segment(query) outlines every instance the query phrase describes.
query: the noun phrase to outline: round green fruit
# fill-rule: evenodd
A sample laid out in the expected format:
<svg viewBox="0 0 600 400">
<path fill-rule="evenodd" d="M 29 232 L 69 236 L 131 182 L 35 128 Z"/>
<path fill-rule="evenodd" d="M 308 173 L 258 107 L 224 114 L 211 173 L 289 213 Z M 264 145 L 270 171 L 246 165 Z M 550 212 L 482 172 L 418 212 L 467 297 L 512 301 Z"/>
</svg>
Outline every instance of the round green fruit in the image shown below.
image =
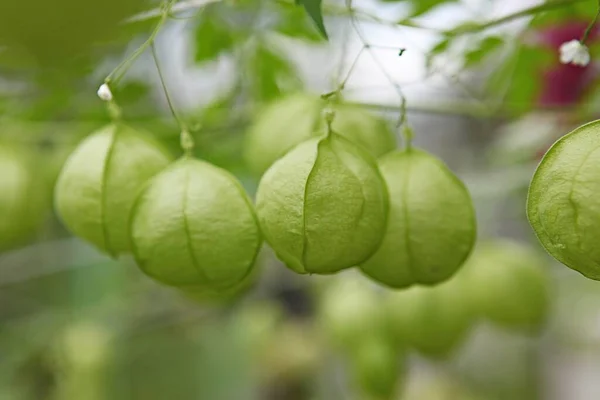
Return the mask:
<svg viewBox="0 0 600 400">
<path fill-rule="evenodd" d="M 350 352 L 357 348 L 358 344 L 370 338 L 381 338 L 387 336 L 385 311 L 381 306 L 381 297 L 370 282 L 357 277 L 339 276 L 337 280 L 331 283 L 323 293 L 319 303 L 318 314 L 318 323 L 330 343 L 335 347 Z"/>
<path fill-rule="evenodd" d="M 527 206 L 528 219 L 539 240 L 550 255 L 567 266 L 594 280 L 600 280 L 600 247 L 597 240 L 600 233 L 600 181 L 597 177 L 600 171 L 600 119 L 582 126 L 558 140 L 544 156 L 535 173 L 530 185 Z"/>
<path fill-rule="evenodd" d="M 480 244 L 465 267 L 465 276 L 468 283 L 468 294 L 471 298 L 471 302 L 481 316 L 504 326 L 530 329 L 534 329 L 542 325 L 548 313 L 550 298 L 549 280 L 544 271 L 544 261 L 536 251 L 517 242 L 506 240 L 496 240 Z"/>
<path fill-rule="evenodd" d="M 323 109 L 327 106 L 327 102 L 316 96 L 302 93 L 287 96 L 270 104 L 263 110 L 248 131 L 245 146 L 245 159 L 251 170 L 258 175 L 262 174 L 276 161 L 297 145 L 313 137 L 321 136 L 325 131 L 326 126 L 321 115 Z M 396 148 L 396 138 L 385 121 L 359 108 L 346 105 L 335 105 L 336 118 L 333 123 L 333 130 L 343 135 L 348 139 L 363 147 L 376 158 Z"/>
<path fill-rule="evenodd" d="M 376 281 L 394 288 L 404 288 L 415 284 L 434 285 L 449 279 L 464 263 L 472 250 L 476 239 L 476 224 L 474 208 L 470 195 L 462 182 L 438 159 L 420 150 L 409 149 L 388 154 L 379 160 L 379 167 L 388 187 L 390 207 L 385 235 L 381 246 L 371 258 L 360 265 L 362 271 Z"/>
<path fill-rule="evenodd" d="M 298 273 L 331 274 L 357 265 L 369 258 L 379 247 L 385 231 L 388 207 L 387 190 L 374 159 L 361 148 L 338 134 L 311 139 L 299 145 L 274 164 L 262 177 L 257 192 L 257 213 L 265 238 L 279 258 L 290 268 Z"/>
<path fill-rule="evenodd" d="M 350 358 L 349 363 L 356 386 L 366 399 L 379 400 L 393 399 L 404 379 L 404 364 L 403 355 L 391 344 L 384 340 L 370 338 L 358 344 Z"/>
<path fill-rule="evenodd" d="M 417 286 L 395 292 L 390 293 L 386 300 L 386 307 L 390 322 L 390 327 L 393 337 L 401 344 L 412 347 L 424 355 L 433 358 L 442 358 L 446 357 L 461 344 L 466 337 L 474 321 L 474 315 L 469 299 L 466 295 L 466 287 L 464 277 L 460 274 L 445 282 L 436 286 L 428 287 Z"/>
<path fill-rule="evenodd" d="M 203 161 L 186 157 L 176 162 L 152 179 L 139 195 L 132 212 L 130 233 L 134 256 L 139 266 L 147 275 L 165 284 L 183 289 L 196 290 L 203 287 L 224 292 L 239 285 L 251 272 L 262 243 L 262 239 L 251 202 L 240 183 L 229 172 Z"/>
<path fill-rule="evenodd" d="M 48 192 L 43 179 L 39 179 L 41 173 L 35 169 L 35 164 L 30 154 L 23 149 L 0 143 L 0 250 L 5 250 L 21 244 L 33 234 L 38 227 L 42 225 L 48 210 Z"/>
<path fill-rule="evenodd" d="M 85 139 L 68 158 L 59 176 L 55 189 L 55 207 L 64 224 L 73 233 L 113 256 L 130 251 L 128 225 L 130 213 L 135 199 L 142 186 L 152 177 L 167 166 L 172 161 L 166 151 L 148 137 L 125 125 L 119 123 L 106 126 Z"/>
</svg>

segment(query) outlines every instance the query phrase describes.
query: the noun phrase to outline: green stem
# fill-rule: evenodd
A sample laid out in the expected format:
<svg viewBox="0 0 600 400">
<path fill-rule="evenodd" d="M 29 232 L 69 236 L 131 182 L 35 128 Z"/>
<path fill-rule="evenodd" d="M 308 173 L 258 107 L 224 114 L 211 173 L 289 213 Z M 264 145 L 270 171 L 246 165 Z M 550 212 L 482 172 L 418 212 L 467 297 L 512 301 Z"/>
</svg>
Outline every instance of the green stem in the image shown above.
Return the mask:
<svg viewBox="0 0 600 400">
<path fill-rule="evenodd" d="M 600 0 L 598 0 L 598 7 L 597 12 L 594 18 L 590 24 L 589 24 L 580 41 L 583 45 L 585 43 L 588 38 L 591 31 L 597 22 L 598 19 L 600 15 Z"/>
<path fill-rule="evenodd" d="M 152 42 L 151 47 L 151 51 L 163 90 L 170 110 L 174 118 L 177 122 L 181 130 L 180 144 L 186 156 L 191 156 L 195 144 L 192 136 L 189 132 L 188 128 L 184 121 L 180 117 L 176 111 L 165 81 L 154 44 Z"/>
<path fill-rule="evenodd" d="M 557 0 L 524 9 L 508 15 L 483 23 L 465 26 L 446 32 L 449 35 L 459 35 L 461 34 L 478 32 L 522 18 L 537 14 L 541 12 L 553 10 L 574 5 L 574 4 L 590 0 Z"/>
<path fill-rule="evenodd" d="M 158 34 L 166 22 L 173 6 L 177 0 L 167 0 L 161 8 L 161 12 L 160 19 L 148 39 L 139 47 L 126 59 L 119 64 L 105 79 L 105 83 L 110 86 L 117 85 L 119 81 L 131 66 L 136 59 L 149 47 L 153 44 Z"/>
</svg>

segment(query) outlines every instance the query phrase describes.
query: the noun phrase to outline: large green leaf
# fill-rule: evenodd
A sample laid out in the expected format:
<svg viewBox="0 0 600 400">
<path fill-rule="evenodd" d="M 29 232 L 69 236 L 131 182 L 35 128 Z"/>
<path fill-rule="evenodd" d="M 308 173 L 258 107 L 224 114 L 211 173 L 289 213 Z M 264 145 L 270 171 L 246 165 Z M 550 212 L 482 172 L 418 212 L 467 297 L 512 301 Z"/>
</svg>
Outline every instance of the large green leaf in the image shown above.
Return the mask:
<svg viewBox="0 0 600 400">
<path fill-rule="evenodd" d="M 324 25 L 321 6 L 322 0 L 296 0 L 296 5 L 302 5 L 318 29 L 325 39 L 328 39 L 328 35 L 326 29 Z"/>
</svg>

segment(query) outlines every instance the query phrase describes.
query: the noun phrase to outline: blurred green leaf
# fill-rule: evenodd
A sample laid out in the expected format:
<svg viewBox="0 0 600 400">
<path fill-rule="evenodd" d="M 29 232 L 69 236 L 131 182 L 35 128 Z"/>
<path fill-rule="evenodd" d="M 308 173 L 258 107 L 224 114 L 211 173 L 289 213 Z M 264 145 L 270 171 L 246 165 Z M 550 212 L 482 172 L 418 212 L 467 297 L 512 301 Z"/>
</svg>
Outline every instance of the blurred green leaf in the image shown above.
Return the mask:
<svg viewBox="0 0 600 400">
<path fill-rule="evenodd" d="M 513 51 L 498 68 L 488 81 L 488 91 L 497 98 L 501 98 L 504 108 L 511 112 L 518 114 L 531 110 L 535 105 L 537 97 L 540 93 L 542 82 L 538 77 L 547 64 L 553 60 L 555 55 L 550 51 L 546 49 L 529 47 L 522 45 Z"/>
<path fill-rule="evenodd" d="M 302 5 L 324 38 L 328 40 L 328 35 L 326 29 L 324 25 L 321 6 L 322 0 L 296 0 L 296 5 Z"/>
<path fill-rule="evenodd" d="M 479 44 L 478 47 L 467 52 L 464 57 L 465 59 L 465 68 L 470 68 L 475 66 L 483 61 L 487 57 L 500 48 L 504 44 L 504 40 L 502 38 L 495 36 L 485 37 Z"/>
<path fill-rule="evenodd" d="M 442 54 L 447 51 L 450 46 L 451 42 L 451 38 L 445 36 L 441 41 L 436 44 L 427 55 L 426 64 L 427 69 L 430 69 L 432 67 L 434 59 L 438 56 Z"/>
<path fill-rule="evenodd" d="M 288 91 L 299 89 L 301 85 L 296 69 L 292 62 L 286 58 L 285 54 L 279 54 L 276 50 L 262 42 L 259 42 L 250 62 L 249 69 L 249 76 L 251 80 L 252 93 L 258 100 L 270 100 Z"/>
<path fill-rule="evenodd" d="M 274 30 L 277 32 L 290 37 L 303 39 L 313 41 L 320 41 L 324 38 L 320 34 L 315 25 L 310 22 L 302 9 L 284 6 L 280 8 L 280 17 L 277 24 L 274 26 Z"/>
<path fill-rule="evenodd" d="M 385 2 L 405 2 L 407 1 L 411 3 L 412 7 L 412 11 L 410 17 L 418 16 L 426 13 L 438 6 L 447 3 L 456 2 L 459 0 L 382 0 Z"/>
<path fill-rule="evenodd" d="M 231 28 L 225 24 L 225 22 L 213 13 L 207 10 L 201 18 L 196 30 L 196 49 L 195 60 L 199 63 L 214 59 L 223 53 L 231 51 L 235 44 L 235 39 Z"/>
</svg>

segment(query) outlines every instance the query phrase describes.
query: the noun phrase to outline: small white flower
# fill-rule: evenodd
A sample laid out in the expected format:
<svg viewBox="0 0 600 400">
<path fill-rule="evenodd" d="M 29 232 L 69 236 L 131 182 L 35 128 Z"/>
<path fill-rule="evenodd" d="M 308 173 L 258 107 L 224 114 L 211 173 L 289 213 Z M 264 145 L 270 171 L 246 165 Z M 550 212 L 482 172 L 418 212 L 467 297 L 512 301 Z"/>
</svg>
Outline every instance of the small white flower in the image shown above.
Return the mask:
<svg viewBox="0 0 600 400">
<path fill-rule="evenodd" d="M 563 43 L 560 48 L 560 62 L 564 64 L 570 64 L 581 66 L 587 66 L 590 61 L 590 56 L 588 48 L 582 43 L 578 40 L 575 39 L 568 42 Z"/>
<path fill-rule="evenodd" d="M 112 101 L 113 97 L 112 93 L 109 87 L 106 83 L 103 83 L 99 88 L 97 92 L 98 97 L 104 101 Z"/>
</svg>

